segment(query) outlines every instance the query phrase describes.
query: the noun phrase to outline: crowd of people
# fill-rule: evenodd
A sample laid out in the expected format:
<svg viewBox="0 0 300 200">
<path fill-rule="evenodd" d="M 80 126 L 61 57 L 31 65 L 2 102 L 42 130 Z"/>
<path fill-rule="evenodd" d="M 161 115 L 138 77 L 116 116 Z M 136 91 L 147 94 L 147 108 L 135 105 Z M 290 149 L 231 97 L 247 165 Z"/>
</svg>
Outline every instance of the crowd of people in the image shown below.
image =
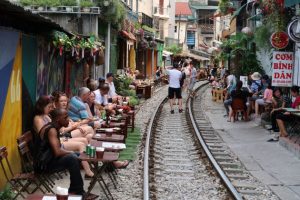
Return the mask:
<svg viewBox="0 0 300 200">
<path fill-rule="evenodd" d="M 223 116 L 228 118 L 228 122 L 234 121 L 236 117 L 233 109 L 238 102 L 242 102 L 242 111 L 244 114 L 241 118 L 247 121 L 252 119 L 259 123 L 261 119 L 261 110 L 264 110 L 269 116 L 271 122 L 271 126 L 268 130 L 275 132 L 275 137 L 268 141 L 278 141 L 279 137 L 287 137 L 288 135 L 286 128 L 287 122 L 294 120 L 294 116 L 289 112 L 286 112 L 286 108 L 298 108 L 300 104 L 299 86 L 292 86 L 290 90 L 290 96 L 286 89 L 284 94 L 282 87 L 272 87 L 271 78 L 267 75 L 262 75 L 258 72 L 251 73 L 244 81 L 236 79 L 236 77 L 223 67 L 222 67 L 217 70 L 211 70 L 208 78 L 212 87 L 217 88 L 224 88 L 224 106 L 227 113 Z M 219 75 L 220 78 L 215 78 Z"/>
<path fill-rule="evenodd" d="M 78 89 L 78 94 L 70 98 L 63 92 L 59 91 L 55 91 L 50 95 L 40 96 L 36 103 L 32 129 L 34 141 L 33 149 L 34 163 L 34 168 L 36 172 L 53 172 L 60 170 L 67 169 L 70 174 L 70 182 L 69 193 L 74 194 L 84 195 L 83 182 L 80 171 L 81 165 L 85 173 L 85 178 L 93 177 L 94 173 L 91 169 L 87 161 L 80 161 L 78 157 L 80 153 L 85 151 L 86 145 L 90 143 L 95 134 L 95 130 L 101 127 L 105 122 L 103 119 L 106 113 L 112 115 L 117 111 L 117 104 L 122 104 L 127 99 L 117 94 L 113 81 L 114 77 L 112 73 L 107 73 L 106 79 L 100 78 L 98 82 L 92 81 L 87 82 L 87 87 L 82 87 Z M 126 168 L 129 163 L 128 161 L 115 161 L 113 164 L 115 168 Z M 90 198 L 94 194 L 89 194 Z M 90 89 L 95 88 L 95 91 Z"/>
</svg>

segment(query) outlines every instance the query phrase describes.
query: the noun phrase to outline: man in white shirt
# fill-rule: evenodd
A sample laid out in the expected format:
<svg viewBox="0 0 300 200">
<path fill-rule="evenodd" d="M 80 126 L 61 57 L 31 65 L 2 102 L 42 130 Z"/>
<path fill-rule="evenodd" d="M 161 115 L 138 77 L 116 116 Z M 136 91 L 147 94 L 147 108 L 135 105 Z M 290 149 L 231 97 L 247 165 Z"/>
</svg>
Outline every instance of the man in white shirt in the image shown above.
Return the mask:
<svg viewBox="0 0 300 200">
<path fill-rule="evenodd" d="M 95 95 L 95 102 L 100 105 L 102 106 L 106 106 L 108 104 L 108 100 L 107 96 L 109 92 L 109 88 L 108 84 L 104 83 L 106 84 L 104 84 L 98 89 L 94 91 Z"/>
<path fill-rule="evenodd" d="M 178 100 L 179 106 L 179 113 L 181 113 L 183 112 L 182 105 L 182 98 L 181 93 L 180 80 L 182 76 L 182 74 L 179 68 L 178 64 L 174 64 L 174 65 L 173 69 L 169 70 L 167 70 L 167 74 L 169 75 L 169 85 L 168 94 L 171 110 L 171 114 L 174 114 L 174 111 L 173 106 L 175 102 L 175 96 Z"/>
<path fill-rule="evenodd" d="M 117 95 L 116 91 L 113 81 L 114 78 L 113 73 L 107 73 L 106 78 L 106 82 L 109 86 L 108 98 L 113 99 L 118 98 L 118 93 Z"/>
</svg>

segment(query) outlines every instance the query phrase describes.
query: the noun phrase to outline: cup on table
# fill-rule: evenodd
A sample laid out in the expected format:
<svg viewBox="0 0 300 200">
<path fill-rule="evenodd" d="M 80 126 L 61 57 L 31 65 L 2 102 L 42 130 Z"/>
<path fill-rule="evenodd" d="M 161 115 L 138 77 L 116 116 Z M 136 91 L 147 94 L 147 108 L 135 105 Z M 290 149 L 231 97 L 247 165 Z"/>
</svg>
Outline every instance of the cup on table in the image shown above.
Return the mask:
<svg viewBox="0 0 300 200">
<path fill-rule="evenodd" d="M 113 132 L 113 129 L 107 129 L 106 131 L 106 135 L 107 137 L 111 137 Z"/>
<path fill-rule="evenodd" d="M 68 200 L 68 195 L 69 197 L 68 193 L 68 189 L 67 188 L 63 188 L 58 186 L 56 189 L 56 199 L 59 200 Z"/>
<path fill-rule="evenodd" d="M 103 158 L 104 153 L 105 149 L 106 148 L 101 147 L 97 147 L 96 150 L 96 154 L 97 158 Z"/>
<path fill-rule="evenodd" d="M 59 200 L 68 200 L 68 196 L 70 195 L 64 195 L 56 194 L 56 199 Z"/>
</svg>

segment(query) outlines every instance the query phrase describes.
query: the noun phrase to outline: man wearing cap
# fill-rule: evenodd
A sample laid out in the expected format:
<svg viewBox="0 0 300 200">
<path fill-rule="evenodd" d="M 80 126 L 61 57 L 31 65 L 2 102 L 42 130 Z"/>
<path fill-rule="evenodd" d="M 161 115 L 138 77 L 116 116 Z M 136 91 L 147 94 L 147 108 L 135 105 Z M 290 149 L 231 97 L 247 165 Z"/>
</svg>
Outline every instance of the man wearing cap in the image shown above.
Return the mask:
<svg viewBox="0 0 300 200">
<path fill-rule="evenodd" d="M 260 90 L 262 86 L 261 78 L 261 74 L 258 72 L 254 72 L 251 76 L 252 82 L 250 88 L 251 92 L 255 95 L 256 93 L 257 95 Z"/>
</svg>

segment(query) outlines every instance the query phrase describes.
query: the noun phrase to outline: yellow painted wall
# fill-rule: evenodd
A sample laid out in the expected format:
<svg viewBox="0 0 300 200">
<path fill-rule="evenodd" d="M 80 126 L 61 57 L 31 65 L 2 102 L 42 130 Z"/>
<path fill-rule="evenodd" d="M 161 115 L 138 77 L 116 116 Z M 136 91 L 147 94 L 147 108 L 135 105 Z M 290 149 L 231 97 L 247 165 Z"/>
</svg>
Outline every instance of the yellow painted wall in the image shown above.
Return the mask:
<svg viewBox="0 0 300 200">
<path fill-rule="evenodd" d="M 20 172 L 21 165 L 20 164 L 20 160 L 16 143 L 16 138 L 21 135 L 22 121 L 22 106 L 21 102 L 22 94 L 22 51 L 21 44 L 20 40 L 17 48 L 13 66 L 13 70 L 11 74 L 9 85 L 2 117 L 0 124 L 0 146 L 6 146 L 8 149 L 8 157 L 11 165 L 14 172 Z M 0 191 L 6 182 L 6 180 L 1 169 L 0 176 Z"/>
</svg>

